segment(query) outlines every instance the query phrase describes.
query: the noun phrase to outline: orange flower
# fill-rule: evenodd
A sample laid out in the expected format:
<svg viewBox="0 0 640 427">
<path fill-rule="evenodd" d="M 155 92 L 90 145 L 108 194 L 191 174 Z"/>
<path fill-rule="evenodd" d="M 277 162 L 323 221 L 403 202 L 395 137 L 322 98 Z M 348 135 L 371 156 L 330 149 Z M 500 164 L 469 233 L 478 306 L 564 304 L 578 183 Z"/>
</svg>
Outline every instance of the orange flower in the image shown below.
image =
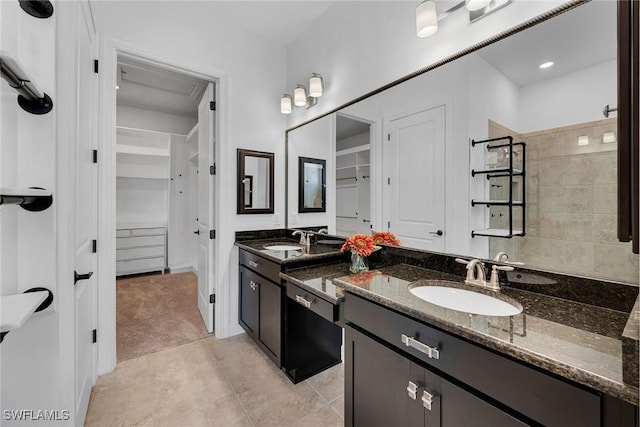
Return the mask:
<svg viewBox="0 0 640 427">
<path fill-rule="evenodd" d="M 349 249 L 350 249 L 356 252 L 360 255 L 365 257 L 371 255 L 374 250 L 374 242 L 372 237 L 364 234 L 354 234 L 346 240 L 341 249 L 341 253 Z"/>
<path fill-rule="evenodd" d="M 401 242 L 397 238 L 392 232 L 385 231 L 381 232 L 373 232 L 372 237 L 376 245 L 383 244 L 393 246 L 399 246 Z"/>
</svg>

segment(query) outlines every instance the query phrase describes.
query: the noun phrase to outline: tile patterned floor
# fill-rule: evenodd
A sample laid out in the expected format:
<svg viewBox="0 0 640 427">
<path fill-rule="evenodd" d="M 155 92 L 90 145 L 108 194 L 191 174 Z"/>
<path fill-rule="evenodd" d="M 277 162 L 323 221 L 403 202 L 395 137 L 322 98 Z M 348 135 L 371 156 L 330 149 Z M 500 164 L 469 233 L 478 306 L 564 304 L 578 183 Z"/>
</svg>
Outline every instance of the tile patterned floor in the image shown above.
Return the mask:
<svg viewBox="0 0 640 427">
<path fill-rule="evenodd" d="M 246 335 L 241 335 L 222 340 L 209 337 L 119 363 L 114 372 L 100 377 L 92 392 L 85 426 L 192 426 L 297 426 L 314 427 L 343 426 L 343 394 L 344 372 L 343 365 L 336 366 L 296 385 L 291 383 Z"/>
</svg>

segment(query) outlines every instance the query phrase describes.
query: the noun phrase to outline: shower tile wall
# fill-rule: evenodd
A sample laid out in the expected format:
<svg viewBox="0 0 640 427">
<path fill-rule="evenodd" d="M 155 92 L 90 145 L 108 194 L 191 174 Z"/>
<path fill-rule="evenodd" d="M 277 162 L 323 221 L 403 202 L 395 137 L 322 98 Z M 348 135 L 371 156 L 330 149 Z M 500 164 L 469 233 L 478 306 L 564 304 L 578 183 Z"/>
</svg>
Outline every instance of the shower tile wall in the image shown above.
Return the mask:
<svg viewBox="0 0 640 427">
<path fill-rule="evenodd" d="M 616 131 L 616 119 L 607 119 L 582 124 L 556 128 L 519 135 L 495 123 L 490 124 L 491 136 L 503 136 L 506 131 L 526 142 L 526 237 L 509 239 L 490 239 L 490 252 L 492 256 L 502 250 L 508 253 L 511 259 L 545 269 L 638 284 L 638 256 L 631 252 L 630 244 L 617 242 L 616 221 L 617 216 L 616 193 L 617 168 L 616 163 L 617 143 L 602 143 L 603 133 Z M 579 136 L 589 136 L 589 145 L 578 146 Z M 492 209 L 492 226 L 504 225 L 495 223 L 498 210 Z M 515 224 L 522 219 L 516 216 Z M 492 193 L 502 188 L 492 188 Z M 497 180 L 492 180 L 492 184 L 498 184 Z"/>
</svg>

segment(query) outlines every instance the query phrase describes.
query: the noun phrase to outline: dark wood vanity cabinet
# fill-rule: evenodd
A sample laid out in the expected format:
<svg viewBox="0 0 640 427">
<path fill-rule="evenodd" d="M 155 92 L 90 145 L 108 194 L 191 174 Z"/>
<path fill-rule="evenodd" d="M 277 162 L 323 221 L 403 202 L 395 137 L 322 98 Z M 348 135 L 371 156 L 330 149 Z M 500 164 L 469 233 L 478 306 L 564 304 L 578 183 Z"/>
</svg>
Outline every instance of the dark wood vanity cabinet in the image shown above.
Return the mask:
<svg viewBox="0 0 640 427">
<path fill-rule="evenodd" d="M 345 425 L 358 427 L 365 426 L 489 426 L 493 427 L 526 425 L 631 427 L 637 426 L 636 407 L 598 392 L 570 382 L 456 336 L 348 292 L 345 299 L 346 338 L 345 343 Z M 408 347 L 407 336 L 413 340 Z"/>
<path fill-rule="evenodd" d="M 282 298 L 283 292 L 280 283 L 272 280 L 274 272 L 278 276 L 280 268 L 278 264 L 240 250 L 239 285 L 240 289 L 239 302 L 239 323 L 248 334 L 277 366 L 281 367 L 282 343 Z M 266 277 L 257 273 L 262 272 Z"/>
<path fill-rule="evenodd" d="M 527 425 L 498 408 L 457 386 L 399 353 L 347 325 L 345 340 L 346 344 L 347 382 L 345 400 L 345 425 L 350 426 L 485 426 L 489 427 L 508 426 L 523 426 Z"/>
</svg>

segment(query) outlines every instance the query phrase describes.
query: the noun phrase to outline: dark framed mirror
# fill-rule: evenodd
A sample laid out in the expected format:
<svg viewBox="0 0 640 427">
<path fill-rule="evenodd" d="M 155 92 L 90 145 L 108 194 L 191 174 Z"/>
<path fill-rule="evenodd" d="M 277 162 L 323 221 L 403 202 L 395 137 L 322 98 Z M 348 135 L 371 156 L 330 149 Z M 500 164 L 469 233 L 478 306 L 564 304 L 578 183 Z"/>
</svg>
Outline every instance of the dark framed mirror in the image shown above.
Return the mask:
<svg viewBox="0 0 640 427">
<path fill-rule="evenodd" d="M 274 153 L 256 151 L 241 149 L 237 149 L 237 156 L 238 161 L 237 170 L 237 214 L 262 214 L 274 212 Z"/>
<path fill-rule="evenodd" d="M 315 212 L 326 212 L 326 160 L 303 157 L 299 157 L 299 166 L 298 171 L 299 181 L 298 194 L 298 213 Z"/>
</svg>

